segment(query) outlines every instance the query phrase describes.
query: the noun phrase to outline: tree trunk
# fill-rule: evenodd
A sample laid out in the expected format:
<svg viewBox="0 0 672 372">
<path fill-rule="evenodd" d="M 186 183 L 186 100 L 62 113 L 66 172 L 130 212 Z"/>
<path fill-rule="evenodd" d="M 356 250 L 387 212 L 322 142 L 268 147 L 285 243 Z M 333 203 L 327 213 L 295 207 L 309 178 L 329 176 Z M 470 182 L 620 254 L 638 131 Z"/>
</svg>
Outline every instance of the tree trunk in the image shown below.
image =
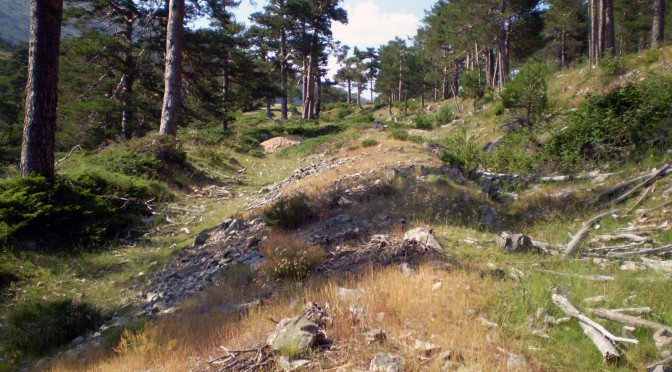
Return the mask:
<svg viewBox="0 0 672 372">
<path fill-rule="evenodd" d="M 63 10 L 63 0 L 46 1 L 42 0 L 31 0 L 28 79 L 26 87 L 26 104 L 20 164 L 20 175 L 38 174 L 48 177 L 54 176 L 54 162 L 56 117 L 58 86 L 59 54 L 60 46 L 61 23 Z"/>
<path fill-rule="evenodd" d="M 288 120 L 288 83 L 287 48 L 286 31 L 283 25 L 281 32 L 281 54 L 282 59 L 280 64 L 281 74 L 281 120 Z"/>
<path fill-rule="evenodd" d="M 225 54 L 223 70 L 222 85 L 222 101 L 223 105 L 222 132 L 228 132 L 228 116 L 227 107 L 228 107 L 227 103 L 229 92 L 229 87 L 230 83 L 228 66 L 229 58 L 228 51 Z"/>
<path fill-rule="evenodd" d="M 266 117 L 270 119 L 274 118 L 273 117 L 272 108 L 272 99 L 268 97 L 267 96 L 265 100 L 266 106 Z"/>
<path fill-rule="evenodd" d="M 665 0 L 654 0 L 654 12 L 652 30 L 652 35 L 651 48 L 657 49 L 662 47 L 664 40 L 665 19 L 666 9 L 666 4 Z"/>
<path fill-rule="evenodd" d="M 124 40 L 128 49 L 124 52 L 124 73 L 121 80 L 122 100 L 123 112 L 122 110 L 121 133 L 121 139 L 126 140 L 130 139 L 130 129 L 133 115 L 132 104 L 132 95 L 134 82 L 135 78 L 133 52 L 133 38 L 134 18 L 130 16 L 125 22 Z"/>
<path fill-rule="evenodd" d="M 403 63 L 402 56 L 400 53 L 399 60 L 399 72 L 398 91 L 398 96 L 400 100 L 402 96 L 403 82 Z"/>
<path fill-rule="evenodd" d="M 599 8 L 598 12 L 599 16 L 598 29 L 598 45 L 597 43 L 598 48 L 597 59 L 604 57 L 605 45 L 605 2 L 608 0 L 599 0 Z"/>
<path fill-rule="evenodd" d="M 597 62 L 599 57 L 599 51 L 598 44 L 599 46 L 598 12 L 598 0 L 590 0 L 590 30 L 589 53 L 589 60 L 590 68 L 592 68 L 598 64 Z"/>
<path fill-rule="evenodd" d="M 614 11 L 613 0 L 604 0 L 604 7 L 605 20 L 604 24 L 605 30 L 605 39 L 604 44 L 605 48 L 605 52 L 609 54 L 609 56 L 614 56 L 616 51 L 615 36 Z"/>
<path fill-rule="evenodd" d="M 316 92 L 315 113 L 315 119 L 319 119 L 320 113 L 321 113 L 322 95 L 322 85 L 321 78 L 319 75 L 316 81 Z"/>
<path fill-rule="evenodd" d="M 347 80 L 347 86 L 348 92 L 347 103 L 350 104 L 351 104 L 351 80 L 349 77 Z"/>
<path fill-rule="evenodd" d="M 160 130 L 161 134 L 167 135 L 175 137 L 177 133 L 177 124 L 179 119 L 181 102 L 181 84 L 183 40 L 184 28 L 185 0 L 170 0 L 166 44 L 165 74 L 164 81 L 164 94 Z"/>
</svg>

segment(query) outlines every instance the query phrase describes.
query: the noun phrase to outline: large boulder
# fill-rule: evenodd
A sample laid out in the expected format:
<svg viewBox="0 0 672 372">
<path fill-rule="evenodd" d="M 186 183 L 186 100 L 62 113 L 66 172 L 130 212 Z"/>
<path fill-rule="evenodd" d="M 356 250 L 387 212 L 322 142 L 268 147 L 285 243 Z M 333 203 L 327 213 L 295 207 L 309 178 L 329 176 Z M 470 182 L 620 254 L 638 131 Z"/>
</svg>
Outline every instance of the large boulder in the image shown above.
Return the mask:
<svg viewBox="0 0 672 372">
<path fill-rule="evenodd" d="M 415 241 L 424 245 L 431 248 L 436 251 L 442 253 L 443 249 L 435 238 L 432 230 L 426 227 L 420 227 L 407 231 L 404 236 L 404 241 Z"/>
<path fill-rule="evenodd" d="M 316 344 L 319 330 L 319 328 L 317 324 L 302 317 L 296 317 L 292 318 L 286 318 L 280 321 L 273 332 L 267 337 L 267 345 L 274 351 L 290 357 L 295 357 L 304 354 L 308 351 Z"/>
</svg>

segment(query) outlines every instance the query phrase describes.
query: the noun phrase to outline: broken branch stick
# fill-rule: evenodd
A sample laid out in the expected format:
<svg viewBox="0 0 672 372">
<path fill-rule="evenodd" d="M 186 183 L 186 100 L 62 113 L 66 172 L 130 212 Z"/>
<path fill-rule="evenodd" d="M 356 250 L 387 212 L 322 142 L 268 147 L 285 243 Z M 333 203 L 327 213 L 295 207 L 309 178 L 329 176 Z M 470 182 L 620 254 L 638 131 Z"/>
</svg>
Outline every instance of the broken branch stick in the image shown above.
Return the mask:
<svg viewBox="0 0 672 372">
<path fill-rule="evenodd" d="M 606 212 L 602 213 L 591 218 L 583 224 L 580 230 L 575 234 L 573 238 L 568 244 L 563 254 L 566 257 L 572 255 L 576 250 L 581 242 L 587 235 L 593 225 L 603 218 L 612 214 L 618 213 L 620 209 L 616 209 Z"/>
<path fill-rule="evenodd" d="M 649 186 L 653 182 L 657 180 L 658 178 L 667 174 L 671 167 L 669 164 L 664 165 L 659 171 L 652 173 L 652 175 L 645 180 L 614 200 L 613 203 L 619 203 L 629 198 L 633 194 L 641 188 Z"/>
<path fill-rule="evenodd" d="M 630 326 L 647 328 L 655 330 L 663 329 L 667 329 L 672 331 L 672 328 L 666 326 L 662 324 L 654 322 L 637 317 L 625 314 L 611 310 L 599 308 L 600 309 L 595 309 L 595 315 L 600 318 L 612 321 L 626 325 Z"/>
<path fill-rule="evenodd" d="M 617 349 L 615 347 L 610 341 L 610 340 L 594 328 L 586 324 L 579 322 L 579 324 L 583 330 L 585 335 L 589 338 L 601 353 L 605 362 L 610 362 L 619 360 L 621 356 Z"/>
<path fill-rule="evenodd" d="M 659 365 L 664 366 L 668 364 L 672 363 L 672 356 L 671 356 L 659 361 L 654 363 L 648 366 L 647 365 L 647 370 L 653 369 L 654 368 Z"/>
<path fill-rule="evenodd" d="M 565 296 L 553 293 L 552 298 L 553 302 L 567 314 L 577 319 L 581 322 L 594 328 L 598 331 L 612 343 L 619 342 L 638 344 L 639 340 L 616 336 L 611 333 L 598 323 L 597 323 L 582 313 L 575 307 L 571 303 Z"/>
<path fill-rule="evenodd" d="M 635 256 L 649 255 L 656 254 L 671 252 L 672 250 L 672 246 L 668 246 L 664 247 L 654 248 L 632 251 L 624 252 L 608 252 L 606 255 L 607 258 L 625 258 Z"/>
<path fill-rule="evenodd" d="M 652 191 L 655 191 L 655 186 L 652 186 L 647 188 L 643 194 L 637 200 L 625 213 L 625 215 L 627 215 L 631 213 L 635 208 L 641 204 Z"/>
<path fill-rule="evenodd" d="M 616 279 L 612 276 L 592 275 L 580 275 L 554 271 L 548 270 L 536 270 L 537 272 L 549 274 L 556 276 L 576 278 L 588 281 L 601 282 L 606 282 L 613 281 Z"/>
</svg>

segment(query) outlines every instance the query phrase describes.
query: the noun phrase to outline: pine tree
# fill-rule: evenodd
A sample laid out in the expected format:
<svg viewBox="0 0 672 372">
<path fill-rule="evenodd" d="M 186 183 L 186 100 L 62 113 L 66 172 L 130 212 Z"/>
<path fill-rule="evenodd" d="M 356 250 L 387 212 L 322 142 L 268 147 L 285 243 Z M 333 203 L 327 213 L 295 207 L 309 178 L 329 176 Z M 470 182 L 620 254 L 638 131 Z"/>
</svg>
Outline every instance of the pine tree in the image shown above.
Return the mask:
<svg viewBox="0 0 672 372">
<path fill-rule="evenodd" d="M 181 80 L 182 70 L 185 6 L 185 0 L 170 0 L 169 5 L 168 28 L 167 27 L 164 87 L 164 96 L 162 108 L 161 123 L 159 133 L 175 137 L 177 133 L 177 125 L 179 118 L 182 103 Z"/>
</svg>

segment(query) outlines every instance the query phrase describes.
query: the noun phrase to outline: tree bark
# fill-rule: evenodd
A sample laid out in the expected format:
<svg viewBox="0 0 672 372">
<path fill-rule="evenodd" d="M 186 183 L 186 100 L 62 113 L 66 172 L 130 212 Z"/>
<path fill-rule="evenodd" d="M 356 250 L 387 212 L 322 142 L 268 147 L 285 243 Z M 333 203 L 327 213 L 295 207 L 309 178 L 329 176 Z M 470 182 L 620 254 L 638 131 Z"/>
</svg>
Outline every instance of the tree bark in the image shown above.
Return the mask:
<svg viewBox="0 0 672 372">
<path fill-rule="evenodd" d="M 598 37 L 599 33 L 598 26 L 598 0 L 590 0 L 590 29 L 589 52 L 589 64 L 591 69 L 597 65 L 598 58 L 599 54 L 598 45 L 599 44 Z"/>
<path fill-rule="evenodd" d="M 652 30 L 652 35 L 651 48 L 657 49 L 662 47 L 664 40 L 665 19 L 666 9 L 666 4 L 665 0 L 654 0 L 654 12 Z"/>
<path fill-rule="evenodd" d="M 598 60 L 604 56 L 605 46 L 605 15 L 605 2 L 608 0 L 599 0 L 599 7 L 598 11 L 599 19 L 598 25 L 597 48 L 597 56 Z"/>
<path fill-rule="evenodd" d="M 124 141 L 130 139 L 130 129 L 133 115 L 132 104 L 133 85 L 135 80 L 133 50 L 132 52 L 133 44 L 134 17 L 130 17 L 126 19 L 125 24 L 124 40 L 128 49 L 124 52 L 124 68 L 125 70 L 121 80 L 122 100 L 123 112 L 122 110 L 121 133 L 121 137 Z"/>
<path fill-rule="evenodd" d="M 314 113 L 315 119 L 319 119 L 320 113 L 321 113 L 322 95 L 322 87 L 321 76 L 318 76 L 316 82 L 316 95 L 315 108 Z"/>
<path fill-rule="evenodd" d="M 181 85 L 183 41 L 184 29 L 185 0 L 170 0 L 166 45 L 165 71 L 164 82 L 164 94 L 161 119 L 160 132 L 162 134 L 175 137 L 177 133 L 177 124 L 179 119 L 181 102 Z"/>
<path fill-rule="evenodd" d="M 286 31 L 283 25 L 281 32 L 281 53 L 282 59 L 280 63 L 281 75 L 281 120 L 288 120 L 288 72 L 287 60 L 288 56 L 287 49 L 287 42 Z"/>
<path fill-rule="evenodd" d="M 30 25 L 28 80 L 26 88 L 26 104 L 20 165 L 20 175 L 38 174 L 48 177 L 54 176 L 56 114 L 57 104 L 60 39 L 63 8 L 63 0 L 30 0 L 30 7 L 31 12 Z"/>
<path fill-rule="evenodd" d="M 605 30 L 605 52 L 609 54 L 610 56 L 614 56 L 616 52 L 615 35 L 614 12 L 613 0 L 604 0 L 604 7 L 605 20 L 604 24 Z"/>
</svg>

